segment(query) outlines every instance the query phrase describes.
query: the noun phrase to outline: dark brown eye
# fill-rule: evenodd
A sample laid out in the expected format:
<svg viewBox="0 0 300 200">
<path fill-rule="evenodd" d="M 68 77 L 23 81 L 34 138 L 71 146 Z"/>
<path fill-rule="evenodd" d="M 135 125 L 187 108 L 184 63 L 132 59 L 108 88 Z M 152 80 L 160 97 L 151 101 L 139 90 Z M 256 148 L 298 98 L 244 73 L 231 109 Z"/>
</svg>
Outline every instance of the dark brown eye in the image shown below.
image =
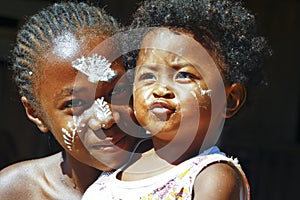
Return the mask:
<svg viewBox="0 0 300 200">
<path fill-rule="evenodd" d="M 176 76 L 175 78 L 178 79 L 185 80 L 189 80 L 195 78 L 195 76 L 189 73 L 185 72 L 179 72 Z"/>
<path fill-rule="evenodd" d="M 149 73 L 144 73 L 146 74 L 141 75 L 139 79 L 140 80 L 156 80 L 156 78 L 153 74 Z"/>
<path fill-rule="evenodd" d="M 85 102 L 83 100 L 77 99 L 73 99 L 69 101 L 68 101 L 64 104 L 64 108 L 76 108 L 81 107 L 85 105 Z"/>
</svg>

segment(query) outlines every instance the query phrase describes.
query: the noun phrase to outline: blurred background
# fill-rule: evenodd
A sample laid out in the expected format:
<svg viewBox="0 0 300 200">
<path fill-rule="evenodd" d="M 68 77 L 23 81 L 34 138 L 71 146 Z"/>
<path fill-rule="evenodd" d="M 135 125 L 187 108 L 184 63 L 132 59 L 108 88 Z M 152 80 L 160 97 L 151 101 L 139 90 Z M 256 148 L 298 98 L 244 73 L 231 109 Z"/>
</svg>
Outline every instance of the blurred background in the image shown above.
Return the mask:
<svg viewBox="0 0 300 200">
<path fill-rule="evenodd" d="M 245 4 L 257 17 L 259 30 L 267 37 L 274 51 L 272 58 L 267 60 L 264 66 L 270 83 L 267 88 L 257 88 L 248 94 L 249 100 L 237 117 L 231 120 L 231 127 L 226 127 L 219 141 L 219 145 L 222 150 L 232 156 L 238 157 L 248 177 L 251 188 L 252 200 L 277 200 L 294 199 L 298 197 L 298 192 L 300 176 L 300 93 L 300 62 L 299 39 L 300 33 L 299 14 L 300 4 L 298 0 L 245 0 Z M 45 156 L 57 152 L 60 148 L 50 134 L 42 134 L 26 117 L 8 67 L 8 57 L 13 46 L 18 28 L 22 25 L 25 19 L 40 9 L 56 1 L 44 0 L 13 0 L 7 1 L 1 0 L 0 13 L 0 108 L 1 112 L 0 119 L 0 169 L 15 162 Z M 126 25 L 131 21 L 130 16 L 137 6 L 138 0 L 99 0 L 97 4 L 103 6 L 113 16 Z"/>
</svg>

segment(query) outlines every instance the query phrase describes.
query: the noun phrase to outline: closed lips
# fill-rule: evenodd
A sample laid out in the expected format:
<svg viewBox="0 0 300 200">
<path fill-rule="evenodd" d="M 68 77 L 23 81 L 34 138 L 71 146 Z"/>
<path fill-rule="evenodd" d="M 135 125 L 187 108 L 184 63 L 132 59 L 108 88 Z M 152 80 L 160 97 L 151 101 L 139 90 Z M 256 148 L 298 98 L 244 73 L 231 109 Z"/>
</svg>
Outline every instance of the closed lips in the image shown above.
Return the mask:
<svg viewBox="0 0 300 200">
<path fill-rule="evenodd" d="M 173 106 L 170 104 L 166 102 L 158 101 L 160 102 L 156 102 L 152 104 L 150 108 L 151 112 L 153 112 L 155 114 L 171 114 L 175 112 L 174 106 Z"/>
</svg>

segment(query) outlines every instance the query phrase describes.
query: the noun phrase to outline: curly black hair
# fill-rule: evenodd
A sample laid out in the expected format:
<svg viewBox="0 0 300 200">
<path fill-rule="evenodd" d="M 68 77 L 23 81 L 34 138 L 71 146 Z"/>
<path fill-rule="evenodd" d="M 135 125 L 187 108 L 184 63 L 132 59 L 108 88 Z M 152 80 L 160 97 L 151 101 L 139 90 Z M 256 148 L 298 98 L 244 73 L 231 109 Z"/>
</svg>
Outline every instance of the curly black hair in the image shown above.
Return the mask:
<svg viewBox="0 0 300 200">
<path fill-rule="evenodd" d="M 262 67 L 264 59 L 271 55 L 271 50 L 265 38 L 257 34 L 255 16 L 248 10 L 244 6 L 242 2 L 225 0 L 147 0 L 142 3 L 134 14 L 132 23 L 130 27 L 132 29 L 147 27 L 166 27 L 174 29 L 184 30 L 192 34 L 196 40 L 206 47 L 210 51 L 216 52 L 224 63 L 220 67 L 225 80 L 235 84 L 235 82 L 245 84 L 250 82 L 255 84 L 260 83 L 265 83 Z M 137 55 L 135 54 L 135 61 Z"/>
<path fill-rule="evenodd" d="M 33 89 L 36 79 L 39 75 L 38 70 L 40 66 L 37 64 L 37 60 L 41 54 L 51 47 L 55 38 L 67 31 L 73 34 L 83 29 L 92 29 L 97 31 L 104 36 L 110 37 L 116 33 L 119 29 L 119 25 L 116 20 L 107 14 L 103 9 L 86 3 L 63 2 L 59 3 L 55 3 L 48 7 L 41 10 L 29 18 L 26 23 L 22 26 L 18 32 L 16 40 L 16 44 L 12 52 L 11 61 L 12 65 L 11 68 L 14 73 L 14 78 L 19 89 L 19 94 L 26 97 L 31 105 L 39 110 L 39 104 Z"/>
</svg>

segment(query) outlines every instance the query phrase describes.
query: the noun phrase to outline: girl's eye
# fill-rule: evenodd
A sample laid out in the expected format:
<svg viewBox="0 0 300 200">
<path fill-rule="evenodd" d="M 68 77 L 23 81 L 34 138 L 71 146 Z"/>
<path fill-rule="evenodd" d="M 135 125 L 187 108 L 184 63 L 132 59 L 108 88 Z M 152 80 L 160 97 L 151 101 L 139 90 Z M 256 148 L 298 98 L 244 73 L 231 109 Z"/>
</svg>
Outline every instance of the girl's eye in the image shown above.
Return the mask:
<svg viewBox="0 0 300 200">
<path fill-rule="evenodd" d="M 83 100 L 77 99 L 73 99 L 69 101 L 68 101 L 64 104 L 64 108 L 77 108 L 81 107 L 85 105 L 85 102 Z"/>
<path fill-rule="evenodd" d="M 139 79 L 140 80 L 156 80 L 156 78 L 153 74 L 149 73 L 144 73 L 146 74 L 142 74 Z"/>
<path fill-rule="evenodd" d="M 176 76 L 175 78 L 177 79 L 184 80 L 190 80 L 194 78 L 195 78 L 195 76 L 189 73 L 185 72 L 179 72 Z"/>
</svg>

